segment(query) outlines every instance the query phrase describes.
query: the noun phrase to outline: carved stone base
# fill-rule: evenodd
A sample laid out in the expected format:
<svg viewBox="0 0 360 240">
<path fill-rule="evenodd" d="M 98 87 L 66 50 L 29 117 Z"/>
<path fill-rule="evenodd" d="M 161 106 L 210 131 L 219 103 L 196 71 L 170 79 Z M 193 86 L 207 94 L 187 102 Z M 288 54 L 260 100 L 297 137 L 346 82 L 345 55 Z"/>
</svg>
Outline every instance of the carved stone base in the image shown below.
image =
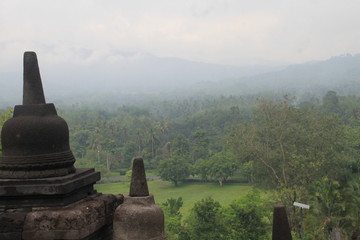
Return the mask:
<svg viewBox="0 0 360 240">
<path fill-rule="evenodd" d="M 85 240 L 112 239 L 112 222 L 115 209 L 123 202 L 123 195 L 95 194 L 65 207 L 32 208 L 0 210 L 0 239 L 22 240 L 39 240 L 62 239 L 80 239 Z"/>
<path fill-rule="evenodd" d="M 78 169 L 73 173 L 65 176 L 49 178 L 27 179 L 0 179 L 0 211 L 3 209 L 19 208 L 20 205 L 22 208 L 45 207 L 50 207 L 65 206 L 95 193 L 93 188 L 93 184 L 100 179 L 100 173 L 90 169 Z"/>
<path fill-rule="evenodd" d="M 166 240 L 166 236 L 164 230 L 164 216 L 163 212 L 161 208 L 155 204 L 154 196 L 150 194 L 149 196 L 139 197 L 132 197 L 128 196 L 124 197 L 124 203 L 119 206 L 115 211 L 113 227 L 114 229 L 114 240 L 138 240 L 142 239 L 151 240 Z"/>
</svg>

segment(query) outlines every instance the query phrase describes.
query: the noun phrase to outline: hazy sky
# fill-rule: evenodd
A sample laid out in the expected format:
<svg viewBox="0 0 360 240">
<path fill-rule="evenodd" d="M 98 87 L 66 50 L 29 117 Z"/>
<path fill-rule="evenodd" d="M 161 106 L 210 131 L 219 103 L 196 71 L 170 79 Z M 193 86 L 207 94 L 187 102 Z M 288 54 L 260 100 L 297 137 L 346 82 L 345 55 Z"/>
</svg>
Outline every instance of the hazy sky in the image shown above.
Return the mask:
<svg viewBox="0 0 360 240">
<path fill-rule="evenodd" d="M 360 0 L 200 0 L 45 0 L 0 0 L 0 72 L 12 69 L 22 64 L 22 53 L 27 50 L 35 50 L 41 57 L 41 62 L 49 64 L 54 63 L 86 64 L 103 59 L 110 62 L 120 60 L 112 54 L 116 51 L 134 51 L 162 57 L 177 57 L 197 61 L 237 65 L 263 64 L 267 61 L 297 63 L 313 60 L 326 59 L 336 55 L 360 53 Z"/>
</svg>

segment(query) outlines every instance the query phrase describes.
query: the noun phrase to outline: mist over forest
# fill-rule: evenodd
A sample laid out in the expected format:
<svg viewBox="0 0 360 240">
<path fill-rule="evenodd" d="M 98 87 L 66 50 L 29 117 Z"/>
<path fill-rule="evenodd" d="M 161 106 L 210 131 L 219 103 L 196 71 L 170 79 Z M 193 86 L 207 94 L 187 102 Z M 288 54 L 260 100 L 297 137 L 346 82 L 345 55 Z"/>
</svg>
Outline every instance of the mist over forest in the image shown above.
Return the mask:
<svg viewBox="0 0 360 240">
<path fill-rule="evenodd" d="M 51 65 L 42 62 L 40 56 L 39 63 L 47 101 L 59 104 L 86 104 L 97 106 L 108 103 L 112 105 L 133 104 L 139 104 L 151 100 L 169 100 L 193 96 L 220 95 L 271 95 L 275 94 L 296 96 L 299 100 L 311 97 L 318 97 L 324 95 L 328 90 L 333 90 L 343 95 L 351 94 L 358 95 L 360 88 L 360 54 L 336 56 L 324 61 L 316 61 L 292 65 L 258 65 L 242 67 L 227 65 L 209 64 L 184 60 L 177 58 L 162 58 L 142 53 L 114 51 L 112 56 L 115 60 L 111 63 L 108 58 L 90 65 L 55 64 Z M 1 73 L 0 82 L 2 86 L 0 93 L 0 103 L 2 107 L 10 106 L 21 103 L 22 75 L 22 69 L 15 73 Z"/>
<path fill-rule="evenodd" d="M 360 90 L 359 0 L 252 1 L 222 0 L 94 1 L 0 0 L 0 130 L 12 118 L 14 105 L 22 104 L 23 77 L 22 54 L 26 51 L 34 51 L 37 55 L 46 102 L 55 104 L 57 114 L 65 120 L 69 128 L 69 141 L 76 168 L 92 168 L 101 173 L 101 180 L 94 186 L 99 193 L 128 193 L 134 158 L 143 158 L 150 190 L 165 214 L 165 229 L 168 240 L 271 240 L 274 206 L 285 205 L 293 240 L 344 240 L 360 238 Z M 309 205 L 311 209 L 299 209 L 294 202 Z"/>
</svg>

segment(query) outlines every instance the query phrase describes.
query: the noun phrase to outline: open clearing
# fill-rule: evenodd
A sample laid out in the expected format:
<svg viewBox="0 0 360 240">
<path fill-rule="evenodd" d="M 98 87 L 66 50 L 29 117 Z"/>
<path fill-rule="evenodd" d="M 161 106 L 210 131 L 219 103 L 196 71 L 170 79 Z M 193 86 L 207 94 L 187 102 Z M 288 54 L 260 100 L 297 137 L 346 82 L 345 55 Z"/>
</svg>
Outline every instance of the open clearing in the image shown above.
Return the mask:
<svg viewBox="0 0 360 240">
<path fill-rule="evenodd" d="M 160 205 L 168 199 L 182 197 L 184 203 L 181 212 L 186 216 L 191 208 L 192 208 L 195 202 L 207 197 L 211 197 L 219 202 L 223 205 L 229 205 L 233 200 L 243 196 L 253 188 L 250 184 L 232 183 L 225 184 L 222 188 L 216 183 L 211 182 L 201 183 L 183 183 L 176 187 L 172 183 L 160 180 L 148 181 L 148 184 L 150 193 L 154 194 L 156 203 Z M 126 196 L 129 192 L 129 182 L 118 182 L 114 183 L 107 183 L 95 185 L 96 190 L 105 194 L 117 194 L 121 193 Z"/>
</svg>

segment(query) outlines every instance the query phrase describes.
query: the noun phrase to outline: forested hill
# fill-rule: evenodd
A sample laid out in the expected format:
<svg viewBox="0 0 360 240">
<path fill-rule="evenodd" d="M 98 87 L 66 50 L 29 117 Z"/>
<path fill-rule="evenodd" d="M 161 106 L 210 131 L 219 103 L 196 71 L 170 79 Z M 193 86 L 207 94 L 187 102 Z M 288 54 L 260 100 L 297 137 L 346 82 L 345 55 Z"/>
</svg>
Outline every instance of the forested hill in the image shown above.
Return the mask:
<svg viewBox="0 0 360 240">
<path fill-rule="evenodd" d="M 262 94 L 269 92 L 282 95 L 288 94 L 300 97 L 312 95 L 321 98 L 328 90 L 333 90 L 342 95 L 353 94 L 357 95 L 360 91 L 360 54 L 337 56 L 324 61 L 311 62 L 283 67 L 259 66 L 241 67 L 201 63 L 172 58 L 161 58 L 151 55 L 127 54 L 116 51 L 114 57 L 122 59 L 111 63 L 106 60 L 88 65 L 73 65 L 69 64 L 47 65 L 39 60 L 46 97 L 49 102 L 70 104 L 85 103 L 107 103 L 128 104 L 148 102 L 149 99 L 162 98 L 160 100 L 203 95 L 227 95 Z M 0 106 L 4 107 L 18 104 L 21 100 L 22 70 L 16 73 L 0 73 Z"/>
<path fill-rule="evenodd" d="M 143 94 L 150 95 L 176 92 L 180 90 L 182 94 L 200 83 L 207 83 L 215 82 L 227 79 L 250 76 L 283 68 L 278 66 L 236 66 L 205 63 L 176 58 L 162 57 L 158 57 L 150 54 L 138 52 L 124 52 L 115 50 L 109 53 L 111 55 L 93 61 L 87 60 L 88 54 L 84 54 L 83 59 L 84 63 L 61 63 L 45 62 L 39 54 L 39 62 L 40 70 L 47 99 L 52 101 L 56 100 L 61 101 L 67 99 L 71 102 L 94 97 L 100 98 L 113 95 L 118 101 L 119 95 L 126 98 L 129 96 Z M 17 103 L 21 101 L 22 77 L 22 69 L 2 69 L 0 65 L 0 105 L 4 102 L 10 103 L 12 102 Z"/>
<path fill-rule="evenodd" d="M 172 68 L 164 61 L 156 66 L 164 66 L 163 70 L 167 72 L 168 79 L 163 78 L 158 78 L 151 88 L 151 80 L 154 76 L 147 73 L 148 83 L 140 86 L 134 90 L 129 92 L 120 84 L 118 85 L 107 82 L 103 87 L 107 89 L 99 90 L 95 93 L 85 96 L 88 101 L 92 99 L 94 103 L 105 102 L 115 104 L 128 104 L 148 102 L 153 99 L 164 100 L 172 100 L 186 97 L 203 96 L 255 95 L 262 96 L 287 95 L 297 96 L 298 99 L 305 100 L 311 96 L 320 98 L 326 94 L 329 90 L 333 90 L 342 95 L 359 95 L 360 91 L 360 54 L 355 55 L 346 55 L 334 57 L 324 61 L 308 62 L 308 63 L 292 65 L 282 69 L 261 66 L 238 69 L 230 67 L 226 71 L 226 66 L 219 67 L 214 65 L 198 64 L 173 59 L 172 61 L 178 61 L 182 67 L 172 75 Z M 67 95 L 68 103 L 84 102 L 83 97 Z M 195 69 L 199 75 L 199 79 L 192 75 L 190 80 L 185 79 L 192 73 L 188 73 Z M 65 98 L 57 97 L 55 100 L 63 102 Z M 237 74 L 240 76 L 236 78 L 232 76 Z"/>
<path fill-rule="evenodd" d="M 221 84 L 223 92 L 234 93 L 257 93 L 265 90 L 270 91 L 288 93 L 299 96 L 309 93 L 318 96 L 323 96 L 330 88 L 343 95 L 352 94 L 358 95 L 360 91 L 360 54 L 356 55 L 346 55 L 333 57 L 325 61 L 308 62 L 303 64 L 291 65 L 282 70 L 261 74 L 254 76 L 233 79 Z"/>
</svg>

